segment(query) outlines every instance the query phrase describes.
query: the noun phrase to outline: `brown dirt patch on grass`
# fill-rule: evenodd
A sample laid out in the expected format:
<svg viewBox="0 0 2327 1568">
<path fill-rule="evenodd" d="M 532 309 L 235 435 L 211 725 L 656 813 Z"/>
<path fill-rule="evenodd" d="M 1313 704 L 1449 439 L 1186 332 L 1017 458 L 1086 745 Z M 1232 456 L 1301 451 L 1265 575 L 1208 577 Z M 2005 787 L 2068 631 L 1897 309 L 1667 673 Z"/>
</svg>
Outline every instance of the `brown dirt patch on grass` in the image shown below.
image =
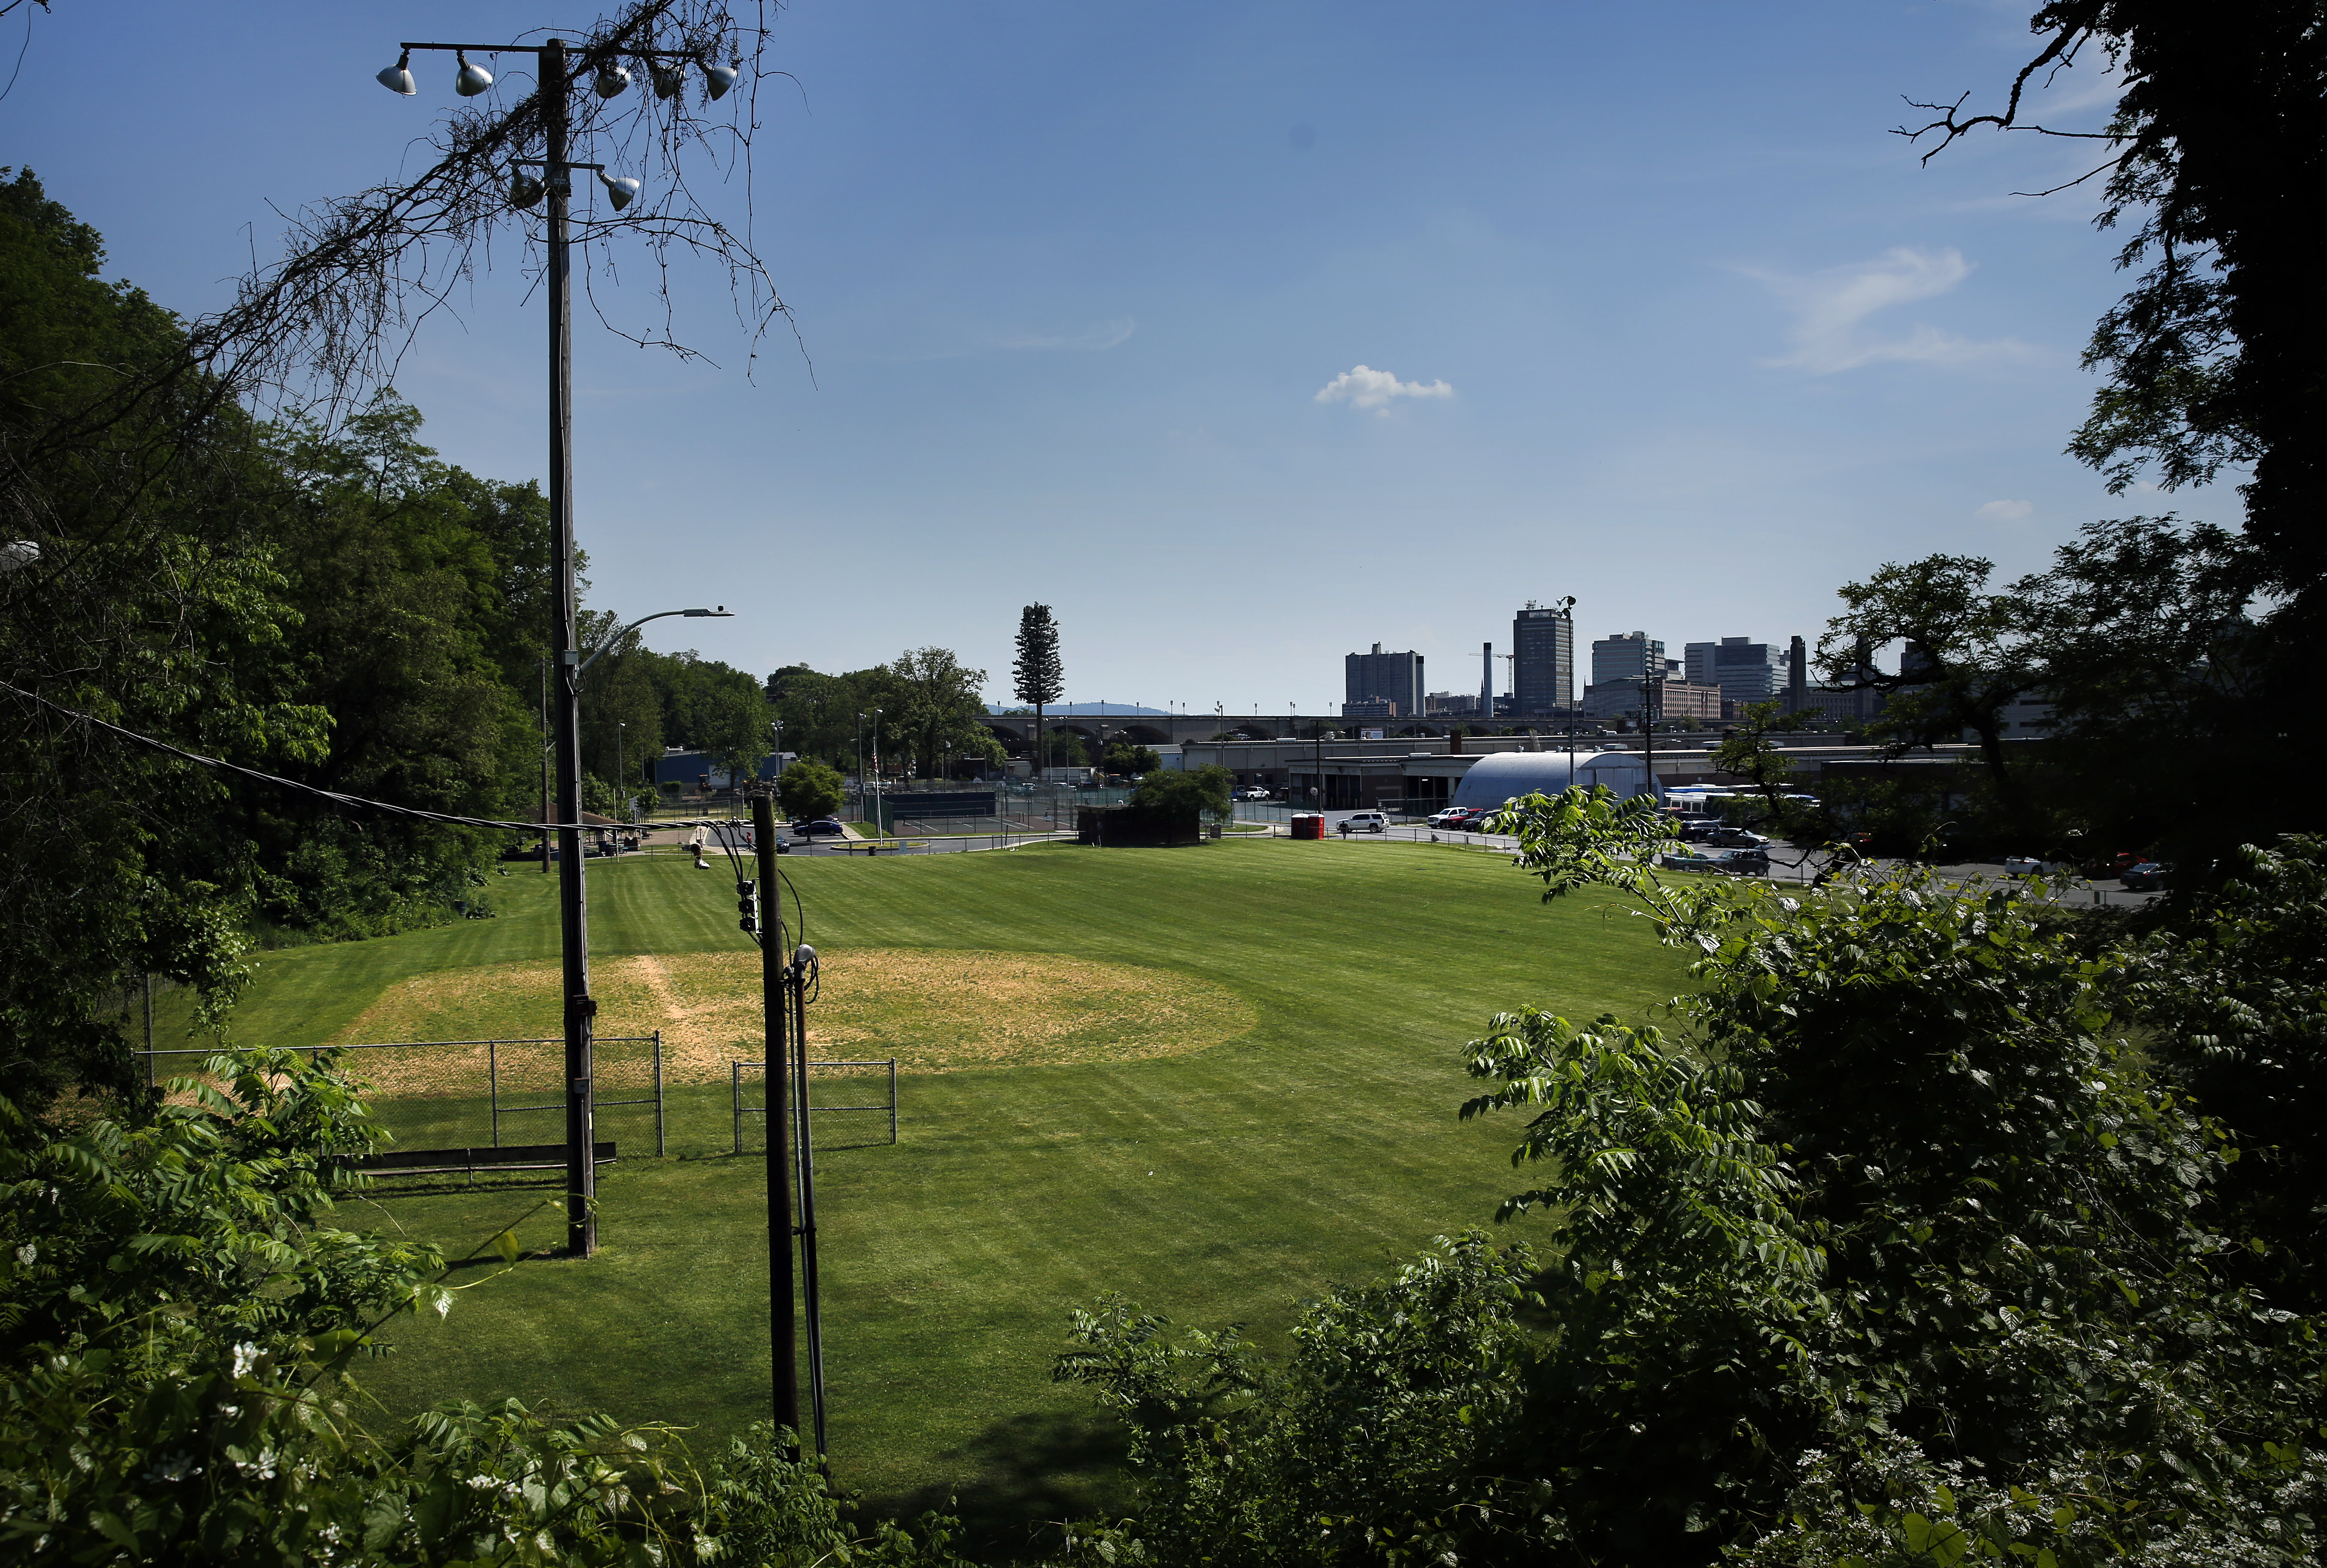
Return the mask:
<svg viewBox="0 0 2327 1568">
<path fill-rule="evenodd" d="M 919 1071 L 1134 1060 L 1204 1050 L 1248 1031 L 1258 1020 L 1253 1005 L 1225 987 L 1175 972 L 1053 955 L 930 949 L 859 949 L 822 954 L 822 988 L 808 1012 L 811 1054 L 821 1059 L 898 1058 L 901 1069 Z M 666 1078 L 674 1084 L 724 1081 L 733 1059 L 756 1060 L 763 1054 L 759 954 L 743 952 L 624 957 L 593 965 L 600 1037 L 662 1034 Z M 559 1030 L 557 965 L 522 964 L 442 971 L 398 981 L 332 1039 L 332 1043 L 554 1036 Z M 393 1097 L 475 1093 L 487 1074 L 487 1049 L 482 1046 L 353 1053 L 350 1066 Z M 499 1046 L 504 1082 L 556 1079 L 559 1046 Z M 609 1048 L 600 1076 L 624 1083 L 645 1071 L 644 1050 Z"/>
</svg>

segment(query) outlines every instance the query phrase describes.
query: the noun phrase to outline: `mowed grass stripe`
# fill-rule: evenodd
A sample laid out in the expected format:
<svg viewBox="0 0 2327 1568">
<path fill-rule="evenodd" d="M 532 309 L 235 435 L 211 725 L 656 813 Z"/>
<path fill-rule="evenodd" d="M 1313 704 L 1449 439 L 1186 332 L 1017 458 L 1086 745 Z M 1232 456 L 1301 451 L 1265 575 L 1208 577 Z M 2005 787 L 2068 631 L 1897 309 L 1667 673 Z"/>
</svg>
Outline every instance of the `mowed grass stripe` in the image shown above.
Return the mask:
<svg viewBox="0 0 2327 1568">
<path fill-rule="evenodd" d="M 972 855 L 787 861 L 819 949 L 932 947 L 1063 955 L 1176 970 L 1231 990 L 1258 1010 L 1251 1032 L 1193 1055 L 1124 1063 L 913 1075 L 903 1082 L 904 1143 L 825 1148 L 818 1167 L 836 1464 L 841 1479 L 893 1504 L 939 1503 L 954 1493 L 993 1531 L 1105 1500 L 1108 1448 L 1082 1394 L 1047 1382 L 1070 1306 L 1116 1288 L 1185 1323 L 1242 1322 L 1277 1340 L 1304 1295 L 1381 1273 L 1438 1234 L 1484 1222 L 1514 1179 L 1506 1162 L 1518 1124 L 1459 1125 L 1460 1047 L 1494 1012 L 1531 1002 L 1574 1016 L 1640 1015 L 1686 982 L 1679 963 L 1623 911 L 1583 900 L 1543 906 L 1537 885 L 1497 858 L 1398 845 L 1294 844 L 1278 839 L 1171 851 L 1094 851 L 1061 846 Z M 633 1162 L 603 1181 L 604 1253 L 588 1265 L 530 1261 L 470 1291 L 446 1322 L 397 1324 L 398 1353 L 368 1379 L 392 1408 L 505 1395 L 696 1424 L 712 1442 L 766 1412 L 768 1366 L 763 1165 L 755 1156 Z M 523 870 L 494 885 L 502 918 L 376 942 L 269 955 L 236 1033 L 302 1045 L 330 1038 L 396 980 L 439 967 L 555 957 L 554 880 Z M 727 869 L 661 860 L 591 865 L 593 952 L 663 954 L 740 947 Z M 531 1199 L 500 1192 L 390 1199 L 370 1213 L 463 1252 Z M 726 1142 L 726 1096 L 694 1090 L 673 1100 L 696 1149 Z M 563 1221 L 547 1214 L 520 1232 L 528 1246 L 555 1246 Z M 860 1118 L 830 1119 L 827 1136 L 861 1137 Z"/>
</svg>

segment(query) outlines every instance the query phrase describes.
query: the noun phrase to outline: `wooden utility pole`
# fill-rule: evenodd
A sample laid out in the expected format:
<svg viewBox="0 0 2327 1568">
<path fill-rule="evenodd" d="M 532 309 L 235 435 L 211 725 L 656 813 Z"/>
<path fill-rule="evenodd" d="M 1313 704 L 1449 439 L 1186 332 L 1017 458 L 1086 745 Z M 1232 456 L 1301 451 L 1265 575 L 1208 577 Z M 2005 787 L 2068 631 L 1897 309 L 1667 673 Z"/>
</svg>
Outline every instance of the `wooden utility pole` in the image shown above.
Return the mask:
<svg viewBox="0 0 2327 1568">
<path fill-rule="evenodd" d="M 763 1001 L 763 1059 L 765 1067 L 766 1179 L 774 1419 L 778 1425 L 799 1432 L 799 1388 L 798 1365 L 791 1138 L 793 1114 L 790 1095 L 792 1059 L 788 1041 L 791 976 L 782 920 L 776 858 L 778 843 L 772 789 L 762 788 L 752 792 L 752 808 L 760 893 Z"/>
<path fill-rule="evenodd" d="M 555 606 L 552 655 L 563 972 L 567 1162 L 566 1194 L 569 1255 L 586 1258 L 595 1251 L 593 1050 L 595 1003 L 590 994 L 584 857 L 580 828 L 583 808 L 579 732 L 579 652 L 574 546 L 572 434 L 567 52 L 562 40 L 549 39 L 539 52 L 547 196 L 547 274 L 550 457 L 547 488 L 552 534 Z"/>
</svg>

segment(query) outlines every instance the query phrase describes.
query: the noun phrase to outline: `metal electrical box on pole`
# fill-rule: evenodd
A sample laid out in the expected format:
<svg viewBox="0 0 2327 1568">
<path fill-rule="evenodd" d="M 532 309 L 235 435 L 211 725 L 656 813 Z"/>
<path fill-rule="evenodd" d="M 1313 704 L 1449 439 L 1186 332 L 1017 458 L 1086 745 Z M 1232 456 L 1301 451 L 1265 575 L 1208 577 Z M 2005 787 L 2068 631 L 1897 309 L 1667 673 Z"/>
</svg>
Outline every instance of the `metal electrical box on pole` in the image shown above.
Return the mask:
<svg viewBox="0 0 2327 1568">
<path fill-rule="evenodd" d="M 789 1044 L 792 977 L 780 895 L 777 829 L 771 789 L 754 789 L 751 805 L 762 905 L 759 938 L 762 955 L 767 1208 L 774 1419 L 778 1425 L 799 1433 L 800 1401 L 798 1363 L 792 1137 L 793 1115 L 790 1097 L 792 1056 Z"/>
</svg>

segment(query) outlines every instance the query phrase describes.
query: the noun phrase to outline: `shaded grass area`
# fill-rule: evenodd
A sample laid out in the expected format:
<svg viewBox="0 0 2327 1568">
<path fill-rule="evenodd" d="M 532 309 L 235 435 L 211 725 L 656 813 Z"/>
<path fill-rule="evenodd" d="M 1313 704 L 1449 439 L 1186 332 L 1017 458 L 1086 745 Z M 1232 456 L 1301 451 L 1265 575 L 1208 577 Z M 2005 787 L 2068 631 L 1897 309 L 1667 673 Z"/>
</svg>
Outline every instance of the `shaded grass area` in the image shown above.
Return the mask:
<svg viewBox="0 0 2327 1568">
<path fill-rule="evenodd" d="M 1198 1054 L 1140 1061 L 911 1075 L 903 1082 L 903 1143 L 888 1147 L 884 1117 L 827 1122 L 818 1166 L 835 1473 L 886 1508 L 959 1504 L 984 1541 L 1019 1547 L 1039 1523 L 1121 1504 L 1116 1446 L 1081 1393 L 1048 1383 L 1070 1306 L 1117 1289 L 1184 1323 L 1241 1322 L 1277 1342 L 1304 1296 L 1385 1271 L 1438 1235 L 1484 1222 L 1513 1179 L 1506 1162 L 1518 1124 L 1459 1125 L 1460 1048 L 1494 1012 L 1529 1002 L 1574 1016 L 1640 1013 L 1685 982 L 1677 962 L 1620 910 L 1584 898 L 1550 906 L 1504 861 L 1418 845 L 1227 840 L 1194 849 L 1096 851 L 1053 845 L 1005 854 L 789 863 L 818 949 L 930 947 L 1060 955 L 1170 969 L 1235 992 L 1258 1018 L 1250 1031 Z M 544 1260 L 463 1272 L 462 1302 L 444 1322 L 399 1322 L 367 1384 L 398 1412 L 445 1397 L 519 1397 L 692 1423 L 710 1446 L 767 1412 L 770 1360 L 763 1162 L 730 1156 L 730 1102 L 723 1084 L 673 1094 L 673 1160 L 635 1160 L 627 1126 L 622 1163 L 602 1178 L 603 1253 L 586 1264 Z M 379 941 L 273 955 L 235 1023 L 238 1037 L 303 1045 L 331 1037 L 397 979 L 434 968 L 555 957 L 551 880 L 522 873 L 497 883 L 501 918 Z M 600 955 L 736 948 L 727 875 L 670 860 L 592 864 L 592 944 Z M 465 1252 L 544 1194 L 502 1190 L 385 1197 L 351 1210 Z M 555 1248 L 563 1218 L 538 1211 L 519 1229 L 525 1246 Z M 453 1114 L 439 1106 L 381 1106 L 386 1115 Z"/>
</svg>

